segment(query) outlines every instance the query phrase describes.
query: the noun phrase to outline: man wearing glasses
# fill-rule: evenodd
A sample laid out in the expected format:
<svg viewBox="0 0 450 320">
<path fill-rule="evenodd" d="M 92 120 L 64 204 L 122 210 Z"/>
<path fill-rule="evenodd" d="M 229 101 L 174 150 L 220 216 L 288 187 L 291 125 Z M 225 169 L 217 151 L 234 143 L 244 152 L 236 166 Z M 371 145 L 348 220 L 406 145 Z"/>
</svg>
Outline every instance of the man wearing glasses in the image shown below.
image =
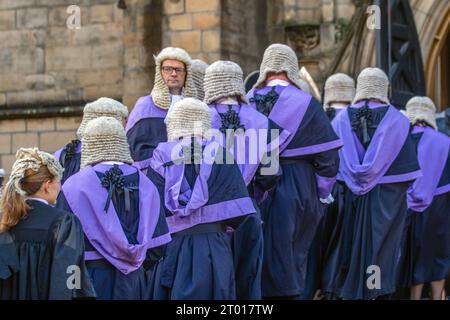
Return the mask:
<svg viewBox="0 0 450 320">
<path fill-rule="evenodd" d="M 145 171 L 149 166 L 149 161 L 153 154 L 153 151 L 159 143 L 167 141 L 166 126 L 164 121 L 171 106 L 184 98 L 190 97 L 194 98 L 198 96 L 191 70 L 192 60 L 188 53 L 184 50 L 180 48 L 169 47 L 162 50 L 155 58 L 155 77 L 153 90 L 150 95 L 142 97 L 138 100 L 128 119 L 126 128 L 127 136 L 130 147 L 131 155 L 137 167 Z"/>
</svg>

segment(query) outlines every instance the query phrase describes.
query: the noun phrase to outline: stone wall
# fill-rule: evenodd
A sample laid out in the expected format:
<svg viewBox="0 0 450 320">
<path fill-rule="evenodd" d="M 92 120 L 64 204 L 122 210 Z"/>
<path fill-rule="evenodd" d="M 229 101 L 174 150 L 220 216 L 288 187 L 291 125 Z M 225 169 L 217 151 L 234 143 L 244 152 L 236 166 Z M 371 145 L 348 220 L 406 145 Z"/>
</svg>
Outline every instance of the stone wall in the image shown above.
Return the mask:
<svg viewBox="0 0 450 320">
<path fill-rule="evenodd" d="M 170 46 L 181 47 L 188 51 L 193 58 L 201 59 L 208 63 L 210 63 L 220 59 L 221 49 L 221 18 L 220 14 L 221 10 L 221 0 L 164 0 L 164 7 L 163 34 L 163 47 Z"/>
<path fill-rule="evenodd" d="M 46 0 L 24 1 L 2 0 L 0 4 L 0 14 L 10 22 L 2 25 L 0 33 L 0 72 L 8 77 L 1 77 L 0 87 L 3 103 L 10 107 L 45 104 L 49 102 L 88 101 L 102 95 L 118 98 L 122 98 L 122 75 L 123 53 L 122 37 L 123 31 L 123 10 L 118 9 L 115 0 L 103 1 Z M 66 11 L 70 4 L 80 4 L 81 28 L 71 30 L 66 25 L 66 19 L 70 16 Z M 102 4 L 88 5 L 92 2 Z"/>
<path fill-rule="evenodd" d="M 268 43 L 268 38 L 266 32 L 266 22 L 267 16 L 266 1 L 256 0 L 172 0 L 165 0 L 164 5 L 163 38 L 163 46 L 177 46 L 186 49 L 192 57 L 201 59 L 210 64 L 219 59 L 233 60 L 241 65 L 245 72 L 253 71 L 259 67 L 262 54 Z"/>
<path fill-rule="evenodd" d="M 80 122 L 80 114 L 85 103 L 103 96 L 114 98 L 122 101 L 131 109 L 139 97 L 150 92 L 154 76 L 153 54 L 161 48 L 162 0 L 126 0 L 126 8 L 118 8 L 118 0 L 1 0 L 0 6 L 0 166 L 9 172 L 16 150 L 20 147 L 29 147 L 36 146 L 48 152 L 54 152 L 75 137 L 75 132 Z M 68 29 L 66 22 L 71 13 L 66 10 L 71 5 L 77 5 L 80 9 L 81 25 L 80 29 Z"/>
<path fill-rule="evenodd" d="M 281 42 L 289 44 L 297 53 L 299 57 L 301 65 L 306 67 L 320 87 L 329 74 L 329 70 L 335 57 L 337 49 L 344 38 L 355 11 L 356 7 L 353 0 L 276 0 L 270 1 L 268 25 L 269 36 L 271 42 Z"/>
<path fill-rule="evenodd" d="M 21 147 L 33 147 L 38 146 L 43 150 L 54 152 L 60 147 L 69 142 L 75 138 L 75 132 L 79 125 L 81 119 L 74 117 L 54 117 L 56 118 L 34 119 L 26 119 L 4 120 L 0 121 L 0 145 L 1 165 L 5 170 L 8 174 L 15 159 L 15 152 Z"/>
<path fill-rule="evenodd" d="M 231 60 L 239 63 L 246 74 L 258 69 L 260 65 L 263 53 L 269 42 L 267 31 L 268 2 L 259 0 L 222 0 L 222 11 L 221 15 L 222 19 L 221 30 L 222 28 L 221 49 L 221 53 L 222 59 Z"/>
</svg>

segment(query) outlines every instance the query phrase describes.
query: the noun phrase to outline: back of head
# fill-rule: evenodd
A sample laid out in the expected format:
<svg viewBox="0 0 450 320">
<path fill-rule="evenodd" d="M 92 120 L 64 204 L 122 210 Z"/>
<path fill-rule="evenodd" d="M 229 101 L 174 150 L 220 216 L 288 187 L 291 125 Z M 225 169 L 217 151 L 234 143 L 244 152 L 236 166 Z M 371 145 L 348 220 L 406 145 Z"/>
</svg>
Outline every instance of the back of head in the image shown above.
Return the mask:
<svg viewBox="0 0 450 320">
<path fill-rule="evenodd" d="M 168 114 L 166 119 L 168 138 L 169 141 L 173 141 L 182 138 L 195 136 L 196 137 L 201 137 L 206 139 L 210 139 L 211 121 L 211 116 L 209 108 L 204 102 L 191 98 L 187 98 L 178 102 L 173 106 Z"/>
<path fill-rule="evenodd" d="M 29 207 L 26 203 L 26 197 L 34 195 L 40 190 L 43 183 L 56 179 L 60 180 L 63 172 L 63 169 L 57 160 L 51 155 L 36 148 L 20 148 L 17 153 L 15 161 L 12 168 L 11 174 L 3 192 L 1 202 L 1 208 L 2 216 L 0 224 L 0 232 L 7 231 L 19 223 L 26 215 Z"/>
<path fill-rule="evenodd" d="M 264 54 L 262 62 L 260 68 L 260 74 L 254 88 L 260 88 L 265 84 L 267 77 L 270 73 L 286 73 L 288 78 L 297 88 L 301 89 L 304 84 L 304 80 L 302 84 L 299 74 L 299 68 L 298 59 L 296 53 L 289 46 L 282 44 L 273 44 L 267 48 Z"/>
<path fill-rule="evenodd" d="M 355 82 L 352 78 L 345 74 L 341 73 L 337 73 L 329 77 L 325 83 L 324 92 L 324 108 L 329 108 L 332 103 L 344 103 L 349 104 L 353 101 L 355 94 Z"/>
<path fill-rule="evenodd" d="M 204 94 L 205 96 L 203 85 L 204 87 L 204 80 L 206 69 L 208 68 L 208 64 L 203 61 L 198 59 L 194 59 L 193 61 L 192 59 L 192 64 L 191 68 L 193 80 L 196 87 L 197 93 L 197 99 L 203 101 L 204 99 Z"/>
<path fill-rule="evenodd" d="M 112 117 L 118 120 L 119 122 L 124 123 L 128 116 L 128 108 L 118 101 L 110 98 L 103 97 L 96 100 L 86 105 L 83 111 L 83 118 L 81 123 L 77 131 L 77 136 L 81 139 L 83 135 L 83 132 L 88 122 L 99 117 L 105 116 L 106 117 Z"/>
<path fill-rule="evenodd" d="M 353 101 L 354 104 L 364 100 L 376 100 L 389 105 L 388 91 L 389 93 L 389 80 L 387 76 L 384 71 L 378 68 L 367 68 L 362 71 L 358 77 L 357 82 L 357 86 L 356 93 L 355 97 Z"/>
<path fill-rule="evenodd" d="M 435 115 L 436 111 L 436 107 L 431 99 L 427 97 L 414 97 L 409 100 L 406 106 L 406 114 L 409 119 L 411 124 L 415 125 L 420 124 L 429 126 L 437 130 L 437 125 Z"/>
<path fill-rule="evenodd" d="M 241 102 L 247 103 L 245 89 L 243 79 L 243 71 L 239 65 L 231 61 L 217 61 L 206 69 L 204 85 L 205 93 L 205 103 L 210 104 L 223 98 L 232 97 L 237 97 Z"/>
<path fill-rule="evenodd" d="M 80 168 L 82 169 L 88 165 L 94 165 L 101 162 L 108 161 L 114 161 L 132 164 L 133 162 L 131 157 L 128 143 L 124 128 L 120 122 L 116 119 L 111 117 L 99 117 L 89 122 L 87 125 L 83 135 L 82 144 L 81 163 Z"/>
</svg>

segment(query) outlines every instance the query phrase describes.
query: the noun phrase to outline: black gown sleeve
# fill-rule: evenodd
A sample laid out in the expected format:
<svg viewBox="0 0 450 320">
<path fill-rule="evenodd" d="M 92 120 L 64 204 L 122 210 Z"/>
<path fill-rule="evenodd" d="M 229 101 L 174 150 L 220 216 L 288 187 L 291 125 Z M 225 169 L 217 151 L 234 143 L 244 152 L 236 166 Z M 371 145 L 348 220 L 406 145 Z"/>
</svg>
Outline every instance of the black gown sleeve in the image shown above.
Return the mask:
<svg viewBox="0 0 450 320">
<path fill-rule="evenodd" d="M 0 233 L 0 294 L 2 290 L 2 280 L 5 280 L 20 270 L 19 258 L 17 254 L 17 249 L 13 239 L 9 232 Z"/>
<path fill-rule="evenodd" d="M 335 177 L 338 173 L 340 160 L 338 150 L 336 149 L 331 150 L 320 153 L 313 155 L 311 160 L 317 174 L 323 177 Z"/>
<path fill-rule="evenodd" d="M 63 212 L 60 218 L 52 224 L 53 255 L 51 265 L 49 291 L 48 300 L 67 300 L 85 298 L 94 298 L 96 295 L 88 273 L 84 258 L 84 238 L 81 223 L 75 215 L 67 212 Z"/>
<path fill-rule="evenodd" d="M 260 166 L 257 171 L 255 175 L 251 184 L 253 184 L 252 188 L 256 187 L 263 192 L 272 190 L 277 184 L 281 178 L 282 174 L 282 169 L 280 164 L 278 164 L 278 169 L 276 174 L 269 175 L 267 174 L 263 174 L 263 173 L 262 169 L 266 167 L 269 168 L 271 164 L 263 165 L 265 164 L 260 164 Z"/>
</svg>

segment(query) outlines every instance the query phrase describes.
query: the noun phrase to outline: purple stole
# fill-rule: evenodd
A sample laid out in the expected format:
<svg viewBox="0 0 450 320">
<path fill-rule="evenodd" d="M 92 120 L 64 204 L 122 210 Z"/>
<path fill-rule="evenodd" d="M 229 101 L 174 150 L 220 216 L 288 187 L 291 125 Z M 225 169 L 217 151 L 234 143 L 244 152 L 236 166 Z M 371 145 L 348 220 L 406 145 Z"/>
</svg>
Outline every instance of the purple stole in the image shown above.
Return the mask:
<svg viewBox="0 0 450 320">
<path fill-rule="evenodd" d="M 114 205 L 110 205 L 105 213 L 105 202 L 108 197 L 107 190 L 103 187 L 95 171 L 104 172 L 110 169 L 112 165 L 99 164 L 94 167 L 90 166 L 69 178 L 61 189 L 72 211 L 79 219 L 82 225 L 84 233 L 97 252 L 86 252 L 85 260 L 96 260 L 104 258 L 108 261 L 123 274 L 128 274 L 140 268 L 146 257 L 147 250 L 170 242 L 171 238 L 169 234 L 153 239 L 153 235 L 160 215 L 160 199 L 157 189 L 145 175 L 135 168 L 129 165 L 120 165 L 119 168 L 127 175 L 138 172 L 139 176 L 139 228 L 137 236 L 138 244 L 134 245 L 130 244 L 124 233 L 116 211 Z"/>
<path fill-rule="evenodd" d="M 233 154 L 242 174 L 242 175 L 247 186 L 251 182 L 267 149 L 267 135 L 271 135 L 268 131 L 268 121 L 265 116 L 247 105 L 242 104 L 240 105 L 233 105 L 233 110 L 239 109 L 237 112 L 239 116 L 240 122 L 245 128 L 245 130 L 252 129 L 256 131 L 257 139 L 256 149 L 250 150 L 250 146 L 255 146 L 256 145 L 247 143 L 247 139 L 245 139 L 245 150 L 237 150 L 238 146 L 237 142 L 238 138 L 235 135 L 234 142 L 234 149 L 229 151 Z M 223 108 L 228 108 L 228 105 L 215 104 L 210 105 L 211 114 L 212 128 L 219 130 L 221 127 L 221 118 L 218 109 Z M 226 142 L 226 135 L 223 133 L 223 145 L 225 148 Z M 263 129 L 268 134 L 262 134 Z M 254 154 L 255 155 L 255 159 L 250 160 Z M 259 141 L 261 137 L 264 141 Z"/>
<path fill-rule="evenodd" d="M 320 153 L 338 148 L 343 145 L 341 139 L 338 139 L 314 145 L 291 149 L 287 148 L 301 125 L 304 117 L 312 100 L 312 96 L 292 85 L 289 85 L 281 92 L 279 97 L 272 109 L 268 118 L 282 128 L 279 138 L 280 154 L 282 158 L 294 157 Z M 336 181 L 335 177 L 329 178 L 316 175 L 316 179 L 318 187 L 319 197 L 326 198 Z M 268 194 L 262 194 L 257 190 L 257 198 L 260 203 Z M 252 98 L 255 93 L 254 89 L 248 93 L 247 97 Z M 251 102 L 251 106 L 256 109 L 256 104 Z M 268 87 L 261 90 L 266 91 Z"/>
<path fill-rule="evenodd" d="M 450 191 L 450 184 L 441 188 L 437 188 L 444 169 L 446 164 L 450 148 L 450 139 L 446 136 L 428 127 L 427 128 L 415 126 L 413 132 L 414 133 L 424 132 L 418 144 L 418 160 L 424 176 L 418 178 L 409 189 L 407 197 L 408 203 L 408 208 L 416 212 L 424 212 L 431 204 L 434 197 Z"/>
<path fill-rule="evenodd" d="M 164 198 L 165 206 L 173 215 L 166 219 L 171 233 L 175 233 L 192 227 L 200 224 L 218 222 L 249 214 L 254 213 L 255 209 L 251 200 L 248 196 L 237 199 L 221 202 L 216 204 L 208 205 L 209 196 L 208 187 L 208 180 L 211 175 L 214 162 L 218 150 L 222 148 L 217 142 L 202 142 L 205 147 L 203 154 L 203 160 L 200 166 L 200 172 L 196 180 L 192 191 L 184 176 L 185 168 L 185 164 L 182 159 L 184 158 L 182 147 L 184 145 L 190 145 L 190 139 L 178 141 L 171 141 L 166 143 L 162 143 L 155 149 L 151 163 L 151 167 L 163 177 L 165 181 L 164 190 L 165 195 Z M 182 201 L 187 204 L 183 205 L 179 202 Z"/>
<path fill-rule="evenodd" d="M 332 123 L 333 127 L 340 138 L 345 142 L 343 147 L 340 151 L 340 165 L 338 179 L 343 180 L 353 193 L 360 196 L 369 193 L 377 184 L 388 183 L 395 183 L 413 180 L 422 175 L 420 171 L 394 176 L 384 176 L 399 154 L 409 134 L 410 125 L 408 119 L 404 116 L 391 105 L 378 127 L 367 150 L 366 151 L 352 129 L 347 110 L 338 114 Z"/>
<path fill-rule="evenodd" d="M 281 93 L 278 99 L 270 113 L 268 118 L 270 119 L 283 129 L 280 134 L 279 141 L 280 151 L 281 157 L 293 157 L 319 153 L 338 148 L 342 145 L 342 141 L 339 139 L 321 144 L 294 149 L 286 149 L 294 137 L 302 122 L 305 114 L 312 100 L 312 96 L 292 85 L 288 85 Z M 253 97 L 255 93 L 254 89 L 249 92 L 248 97 Z M 256 103 L 252 103 L 249 105 L 256 109 Z"/>
</svg>

